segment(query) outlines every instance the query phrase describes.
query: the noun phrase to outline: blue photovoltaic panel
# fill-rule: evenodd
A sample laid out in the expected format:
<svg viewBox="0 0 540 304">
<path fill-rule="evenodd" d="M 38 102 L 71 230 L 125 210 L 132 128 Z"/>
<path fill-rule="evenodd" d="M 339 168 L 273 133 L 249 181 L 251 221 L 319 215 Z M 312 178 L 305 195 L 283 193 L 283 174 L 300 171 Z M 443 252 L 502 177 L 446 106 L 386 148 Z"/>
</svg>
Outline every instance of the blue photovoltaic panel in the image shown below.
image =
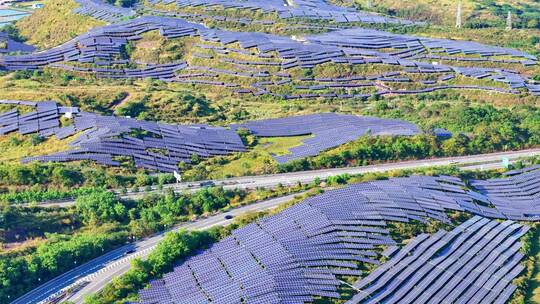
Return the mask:
<svg viewBox="0 0 540 304">
<path fill-rule="evenodd" d="M 528 220 L 532 219 L 536 220 L 540 220 L 540 171 L 536 165 L 535 167 L 512 173 L 507 177 L 498 179 L 482 180 L 475 180 L 470 183 L 477 190 L 492 204 L 503 213 L 511 215 L 511 218 L 518 219 Z"/>
<path fill-rule="evenodd" d="M 518 264 L 524 256 L 519 252 L 521 245 L 517 240 L 528 231 L 528 227 L 510 221 L 500 222 L 476 216 L 449 232 L 440 231 L 429 237 L 422 235 L 412 240 L 402 249 L 393 255 L 391 259 L 354 285 L 360 291 L 346 304 L 371 303 L 492 303 L 498 302 L 505 303 L 516 288 L 511 282 L 519 273 L 522 266 Z"/>
<path fill-rule="evenodd" d="M 279 0 L 252 0 L 246 1 L 224 0 L 179 0 L 175 1 L 167 0 L 150 0 L 149 3 L 154 4 L 168 4 L 175 3 L 179 8 L 188 7 L 202 7 L 211 8 L 219 5 L 218 10 L 226 8 L 253 10 L 260 10 L 269 13 L 276 13 L 282 18 L 302 18 L 311 19 L 332 20 L 339 23 L 348 22 L 356 22 L 382 24 L 395 24 L 410 25 L 415 23 L 407 20 L 383 16 L 369 12 L 361 12 L 354 9 L 337 6 L 323 0 L 295 0 L 293 4 Z"/>
<path fill-rule="evenodd" d="M 365 99 L 373 95 L 402 94 L 418 94 L 450 89 L 484 90 L 505 93 L 518 93 L 522 90 L 528 90 L 532 95 L 540 94 L 540 86 L 534 84 L 524 75 L 512 70 L 474 66 L 474 62 L 507 63 L 530 65 L 536 64 L 536 57 L 526 53 L 508 48 L 495 47 L 472 42 L 429 38 L 394 34 L 382 31 L 360 28 L 338 30 L 327 33 L 299 38 L 249 32 L 235 32 L 207 28 L 201 24 L 170 17 L 145 16 L 94 29 L 60 46 L 31 54 L 0 57 L 0 70 L 38 70 L 48 66 L 80 73 L 90 73 L 100 77 L 116 79 L 137 78 L 152 78 L 168 82 L 227 87 L 239 94 L 268 95 L 284 99 L 337 98 L 341 99 L 358 98 Z M 216 54 L 195 53 L 197 58 L 209 58 L 235 67 L 218 69 L 205 66 L 191 65 L 184 61 L 161 64 L 133 62 L 121 54 L 126 44 L 140 39 L 143 33 L 158 30 L 167 39 L 198 36 L 203 43 L 194 45 L 202 51 L 210 51 Z M 294 78 L 286 72 L 293 67 L 311 68 L 327 63 L 358 65 L 371 64 L 384 64 L 394 66 L 396 70 L 378 75 L 354 75 L 325 78 Z M 451 81 L 457 75 L 500 82 L 506 86 L 455 85 Z M 257 81 L 248 86 L 233 82 L 225 82 L 218 79 L 218 75 L 227 75 L 231 79 L 248 77 Z M 411 89 L 395 89 L 381 84 L 391 84 L 396 82 L 415 83 L 419 88 Z M 237 60 L 226 56 L 230 52 L 256 56 L 257 60 Z M 466 62 L 467 66 L 439 64 L 433 60 L 461 61 Z M 80 0 L 86 4 L 80 7 L 91 11 L 99 0 Z M 413 81 L 417 74 L 427 75 L 436 74 L 436 78 Z M 270 72 L 266 67 L 278 68 L 279 72 Z M 289 87 L 285 93 L 280 89 L 285 83 Z M 498 59 L 494 56 L 506 56 L 510 59 Z M 232 43 L 238 43 L 240 48 L 232 47 Z M 457 57 L 460 53 L 467 56 Z M 103 16 L 111 16 L 112 12 Z M 103 4 L 108 8 L 112 5 Z M 470 55 L 478 56 L 471 59 Z"/>
<path fill-rule="evenodd" d="M 21 42 L 16 41 L 8 37 L 7 33 L 0 32 L 0 43 L 4 43 L 5 45 L 4 47 L 0 48 L 0 54 L 20 52 L 23 53 L 28 53 L 34 51 L 35 51 L 35 47 L 32 46 Z"/>
<path fill-rule="evenodd" d="M 450 232 L 440 231 L 432 235 L 422 234 L 400 249 L 391 238 L 385 224 L 390 221 L 406 222 L 412 220 L 424 221 L 431 219 L 448 222 L 446 210 L 471 211 L 478 207 L 474 199 L 464 190 L 465 184 L 455 177 L 412 176 L 352 185 L 309 198 L 275 215 L 267 217 L 234 231 L 231 235 L 208 250 L 190 259 L 140 293 L 141 303 L 229 303 L 310 303 L 317 297 L 329 297 L 338 298 L 339 276 L 361 276 L 357 263 L 376 264 L 380 246 L 390 246 L 386 253 L 391 259 L 354 285 L 360 292 L 348 303 L 419 303 L 466 302 L 470 299 L 478 299 L 477 303 L 503 302 L 510 297 L 514 289 L 510 281 L 520 273 L 519 262 L 523 257 L 519 252 L 520 246 L 518 239 L 529 229 L 510 220 L 502 222 L 476 216 Z M 484 207 L 498 218 L 505 218 L 504 214 L 492 207 Z"/>
</svg>

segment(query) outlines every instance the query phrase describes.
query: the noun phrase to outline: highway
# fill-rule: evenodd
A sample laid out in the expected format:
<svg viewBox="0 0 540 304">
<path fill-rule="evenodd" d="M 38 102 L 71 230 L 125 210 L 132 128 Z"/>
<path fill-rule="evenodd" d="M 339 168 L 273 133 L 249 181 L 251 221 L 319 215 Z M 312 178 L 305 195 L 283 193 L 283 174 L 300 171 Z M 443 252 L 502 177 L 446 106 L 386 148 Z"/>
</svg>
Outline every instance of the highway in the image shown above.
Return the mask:
<svg viewBox="0 0 540 304">
<path fill-rule="evenodd" d="M 212 181 L 214 185 L 226 188 L 254 189 L 258 187 L 275 187 L 279 185 L 289 185 L 299 183 L 308 183 L 318 178 L 322 180 L 329 177 L 344 174 L 357 175 L 355 174 L 378 173 L 390 171 L 454 165 L 466 170 L 482 170 L 502 168 L 502 158 L 508 158 L 511 162 L 520 159 L 540 155 L 540 149 L 525 150 L 469 156 L 408 161 L 365 166 L 318 170 L 259 176 L 234 178 Z M 136 257 L 145 258 L 162 238 L 163 232 L 153 237 L 130 244 L 95 259 L 72 270 L 40 286 L 12 303 L 19 304 L 38 303 L 46 298 L 75 283 L 83 280 L 91 282 L 69 299 L 76 303 L 81 303 L 84 296 L 97 292 L 103 288 L 111 279 L 126 272 L 129 268 L 131 260 Z M 193 229 L 205 229 L 217 225 L 226 224 L 225 215 L 230 214 L 235 216 L 247 212 L 273 208 L 291 199 L 294 195 L 283 197 L 242 207 L 228 212 L 205 219 L 175 227 L 175 230 L 182 228 Z M 164 185 L 164 189 L 172 189 L 176 191 L 194 191 L 201 188 L 200 183 L 186 183 Z M 163 192 L 154 187 L 151 191 L 143 192 L 129 193 L 119 196 L 129 199 L 137 198 L 150 193 Z M 65 201 L 61 202 L 49 202 L 42 206 L 69 206 L 74 201 Z M 128 251 L 136 251 L 126 255 Z"/>
<path fill-rule="evenodd" d="M 211 181 L 217 186 L 222 186 L 226 188 L 254 189 L 259 187 L 268 188 L 275 187 L 279 185 L 292 185 L 299 182 L 304 183 L 309 183 L 313 181 L 317 178 L 323 180 L 331 176 L 346 174 L 354 175 L 370 173 L 380 173 L 397 170 L 415 169 L 455 165 L 464 169 L 494 169 L 503 167 L 502 162 L 503 158 L 507 158 L 511 161 L 540 155 L 540 148 L 534 149 L 484 154 L 478 155 L 442 158 L 397 162 L 365 166 L 338 168 L 294 172 L 279 174 L 242 177 Z M 173 188 L 175 191 L 192 190 L 200 188 L 200 183 L 184 183 L 165 185 L 164 189 Z M 154 187 L 151 192 L 127 193 L 126 198 L 140 197 L 148 193 L 159 191 Z"/>
<path fill-rule="evenodd" d="M 79 266 L 40 286 L 12 302 L 14 304 L 27 304 L 38 303 L 68 287 L 72 286 L 78 282 L 87 281 L 90 283 L 70 297 L 69 300 L 81 304 L 85 296 L 99 291 L 115 277 L 124 274 L 130 267 L 130 262 L 135 258 L 146 258 L 149 254 L 162 239 L 166 231 L 153 236 L 122 247 L 107 253 L 91 261 Z M 250 212 L 254 212 L 273 209 L 282 204 L 288 202 L 300 193 L 272 199 L 240 207 L 229 211 L 192 222 L 179 225 L 169 230 L 176 231 L 180 229 L 206 229 L 220 225 L 226 225 L 232 221 L 225 219 L 225 216 L 230 215 L 234 217 Z"/>
<path fill-rule="evenodd" d="M 289 173 L 232 178 L 220 180 L 208 181 L 203 182 L 210 182 L 217 186 L 221 186 L 226 189 L 254 189 L 259 187 L 266 188 L 274 188 L 280 185 L 293 185 L 299 183 L 309 183 L 313 181 L 317 178 L 323 180 L 331 176 L 346 174 L 353 175 L 371 173 L 380 173 L 397 170 L 402 170 L 455 165 L 464 170 L 486 170 L 503 168 L 502 159 L 507 157 L 511 163 L 519 159 L 540 155 L 540 148 L 533 149 L 467 156 L 407 161 L 364 166 L 302 171 Z M 167 189 L 172 189 L 175 191 L 193 192 L 201 188 L 201 182 L 185 182 L 181 183 L 164 185 L 162 190 L 152 186 L 150 191 L 130 192 L 122 194 L 120 190 L 114 190 L 122 199 L 136 199 L 152 193 L 161 193 Z M 39 206 L 48 207 L 56 206 L 65 207 L 74 204 L 74 200 L 64 200 L 66 201 L 48 202 L 44 202 Z"/>
</svg>

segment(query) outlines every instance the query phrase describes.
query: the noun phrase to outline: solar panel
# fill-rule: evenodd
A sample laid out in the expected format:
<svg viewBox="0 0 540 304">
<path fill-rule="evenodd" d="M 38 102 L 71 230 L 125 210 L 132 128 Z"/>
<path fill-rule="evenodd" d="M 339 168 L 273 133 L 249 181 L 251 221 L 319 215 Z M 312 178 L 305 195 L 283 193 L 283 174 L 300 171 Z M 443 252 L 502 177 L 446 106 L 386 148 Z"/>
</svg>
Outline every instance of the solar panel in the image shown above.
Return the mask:
<svg viewBox="0 0 540 304">
<path fill-rule="evenodd" d="M 397 253 L 387 262 L 354 285 L 360 290 L 347 304 L 366 303 L 396 303 L 400 302 L 411 303 L 492 303 L 497 299 L 503 301 L 509 298 L 514 289 L 510 281 L 519 274 L 519 269 L 505 266 L 520 261 L 523 257 L 519 252 L 520 245 L 515 241 L 527 231 L 527 227 L 510 221 L 500 222 L 476 216 L 449 232 L 441 231 L 431 236 L 423 235 L 416 238 Z M 504 276 L 507 280 L 494 280 L 491 284 L 487 279 L 495 273 Z M 495 281 L 497 288 L 492 288 Z"/>
<path fill-rule="evenodd" d="M 456 185 L 464 185 L 462 181 L 453 177 L 413 176 L 351 185 L 339 190 L 332 190 L 305 200 L 277 214 L 262 219 L 232 232 L 231 236 L 199 255 L 187 261 L 165 277 L 174 277 L 178 282 L 199 276 L 192 266 L 187 272 L 192 259 L 210 261 L 217 257 L 224 269 L 216 269 L 220 281 L 200 283 L 194 288 L 208 295 L 210 286 L 218 285 L 227 290 L 256 284 L 261 277 L 269 281 L 266 285 L 267 295 L 271 294 L 277 302 L 298 303 L 312 302 L 315 297 L 338 297 L 339 276 L 361 276 L 356 263 L 376 264 L 380 246 L 389 246 L 385 253 L 390 259 L 353 285 L 360 291 L 347 303 L 440 303 L 467 302 L 484 303 L 505 302 L 515 289 L 510 282 L 523 270 L 519 264 L 523 257 L 518 240 L 528 231 L 528 227 L 509 220 L 499 221 L 475 216 L 451 231 L 439 231 L 433 235 L 421 234 L 400 248 L 390 237 L 385 224 L 395 218 L 406 221 L 414 214 L 417 218 L 447 221 L 446 210 L 459 210 L 464 201 L 474 204 L 472 196 Z M 170 301 L 168 295 L 176 292 L 180 285 L 171 283 L 165 288 L 149 287 L 155 296 L 147 296 L 149 290 L 141 291 L 141 303 L 160 303 Z M 240 301 L 248 303 L 266 303 L 243 293 Z M 213 303 L 213 298 L 200 296 L 201 303 Z M 239 303 L 234 297 L 222 303 Z M 161 279 L 151 285 L 162 286 Z M 183 303 L 188 296 L 175 299 Z"/>
<path fill-rule="evenodd" d="M 154 16 L 143 16 L 131 20 L 93 29 L 60 46 L 31 54 L 0 57 L 0 70 L 37 70 L 47 66 L 80 73 L 90 73 L 98 77 L 115 79 L 148 78 L 158 79 L 163 81 L 232 88 L 240 94 L 267 95 L 285 99 L 336 98 L 352 98 L 365 99 L 373 95 L 404 94 L 419 94 L 451 89 L 484 90 L 503 93 L 516 94 L 524 89 L 535 95 L 540 94 L 540 87 L 518 72 L 504 69 L 434 64 L 433 59 L 444 59 L 455 54 L 480 55 L 483 60 L 498 64 L 501 60 L 491 58 L 497 56 L 515 57 L 511 62 L 529 65 L 536 63 L 536 57 L 526 53 L 511 49 L 484 45 L 472 42 L 429 38 L 395 34 L 371 29 L 357 28 L 333 31 L 329 34 L 320 34 L 305 37 L 301 40 L 269 34 L 209 29 L 198 23 L 189 22 L 178 18 Z M 121 56 L 126 44 L 139 40 L 142 34 L 156 29 L 167 39 L 198 35 L 203 42 L 217 43 L 221 46 L 197 44 L 194 57 L 206 59 L 209 55 L 213 60 L 226 63 L 235 67 L 218 69 L 205 66 L 191 66 L 183 61 L 166 64 L 151 64 L 131 61 Z M 395 66 L 395 71 L 378 75 L 367 75 L 326 79 L 292 79 L 285 70 L 296 67 L 313 67 L 327 63 L 358 65 L 367 64 L 386 64 Z M 130 9 L 116 7 L 97 0 L 79 0 L 81 10 L 90 15 L 97 11 L 101 17 L 112 20 L 133 13 Z M 457 74 L 477 79 L 488 79 L 502 83 L 507 87 L 470 85 L 455 85 L 450 82 Z M 212 79 L 221 75 L 231 78 L 241 77 L 263 78 L 247 86 L 234 81 L 228 82 Z M 230 52 L 253 55 L 259 60 L 237 60 L 224 56 Z M 436 80 L 428 79 L 412 80 L 418 76 L 409 74 L 434 74 L 442 74 Z M 392 89 L 392 84 L 398 82 L 412 82 L 415 88 Z M 333 18 L 333 14 L 300 15 Z M 474 62 L 467 58 L 449 57 L 456 61 Z M 365 19 L 384 23 L 385 17 Z M 329 5 L 322 1 L 315 1 L 315 7 Z M 216 4 L 204 2 L 196 5 L 212 7 Z M 428 55 L 443 51 L 449 56 Z M 232 47 L 231 43 L 238 43 L 242 48 Z M 271 67 L 277 70 L 270 72 L 264 67 Z M 211 50 L 217 54 L 207 54 L 205 50 Z M 185 74 L 188 70 L 200 72 Z M 273 75 L 277 79 L 269 81 Z M 283 9 L 281 1 L 279 7 Z"/>
</svg>

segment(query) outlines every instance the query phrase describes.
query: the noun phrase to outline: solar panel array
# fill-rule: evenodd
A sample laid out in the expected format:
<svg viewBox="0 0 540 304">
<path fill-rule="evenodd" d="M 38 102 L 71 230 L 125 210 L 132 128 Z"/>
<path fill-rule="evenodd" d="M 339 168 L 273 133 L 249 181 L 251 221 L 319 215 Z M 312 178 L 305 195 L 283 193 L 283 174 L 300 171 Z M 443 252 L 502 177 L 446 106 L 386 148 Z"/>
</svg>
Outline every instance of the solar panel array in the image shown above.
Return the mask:
<svg viewBox="0 0 540 304">
<path fill-rule="evenodd" d="M 55 63 L 66 62 L 74 62 L 82 64 L 90 63 L 102 66 L 109 66 L 128 63 L 124 58 L 123 62 L 121 56 L 124 46 L 130 41 L 134 41 L 140 39 L 141 34 L 154 30 L 158 30 L 165 38 L 174 38 L 195 35 L 199 29 L 204 29 L 203 26 L 190 23 L 180 19 L 155 17 L 140 17 L 139 18 L 125 22 L 92 29 L 87 33 L 77 37 L 72 40 L 61 45 L 44 51 L 34 53 L 29 55 L 11 56 L 0 57 L 0 67 L 9 70 L 35 70 Z M 139 77 L 145 77 L 144 74 Z"/>
<path fill-rule="evenodd" d="M 38 161 L 46 161 L 61 162 L 79 160 L 93 160 L 105 165 L 117 166 L 121 164 L 112 158 L 118 156 L 130 156 L 138 167 L 168 172 L 176 170 L 179 162 L 190 163 L 192 154 L 205 158 L 245 151 L 245 147 L 236 132 L 239 127 L 247 128 L 258 136 L 292 136 L 312 133 L 315 137 L 305 140 L 303 146 L 291 149 L 291 154 L 275 158 L 281 162 L 319 154 L 322 151 L 356 139 L 362 135 L 412 135 L 420 133 L 419 129 L 414 125 L 403 121 L 346 115 L 332 113 L 309 115 L 281 119 L 254 121 L 241 125 L 231 125 L 231 129 L 199 125 L 179 126 L 112 116 L 104 116 L 81 111 L 77 108 L 59 106 L 54 102 L 0 101 L 0 105 L 23 106 L 35 107 L 36 111 L 20 115 L 17 108 L 0 114 L 0 135 L 17 132 L 23 135 L 37 133 L 44 137 L 55 136 L 60 139 L 83 133 L 70 143 L 71 150 L 50 155 L 27 158 L 23 162 Z M 73 124 L 69 126 L 61 126 L 60 117 L 69 112 L 73 117 Z M 134 136 L 132 132 L 139 133 L 149 132 L 149 134 Z"/>
<path fill-rule="evenodd" d="M 505 178 L 486 180 L 474 180 L 470 182 L 472 186 L 485 196 L 486 199 L 498 209 L 505 214 L 511 214 L 514 219 L 533 220 L 540 220 L 540 171 L 537 166 L 524 171 L 519 171 Z"/>
<path fill-rule="evenodd" d="M 443 276 L 440 280 L 448 280 L 464 294 L 452 293 L 446 287 L 435 288 L 431 294 L 439 294 L 437 300 L 470 297 L 477 299 L 502 299 L 511 295 L 514 287 L 509 283 L 521 270 L 517 264 L 521 259 L 517 239 L 526 232 L 527 228 L 509 221 L 502 223 L 485 219 L 478 216 L 451 232 L 439 232 L 432 237 L 421 235 L 400 251 L 390 236 L 386 226 L 389 221 L 406 222 L 413 220 L 424 222 L 428 219 L 449 222 L 446 210 L 470 211 L 475 202 L 460 179 L 452 177 L 414 176 L 352 185 L 342 189 L 329 191 L 301 202 L 275 215 L 267 217 L 232 232 L 230 236 L 198 255 L 189 259 L 159 280 L 151 282 L 150 287 L 139 292 L 141 303 L 148 304 L 173 303 L 311 303 L 315 297 L 339 298 L 338 288 L 341 283 L 339 276 L 361 276 L 359 265 L 363 263 L 377 264 L 379 245 L 389 246 L 384 253 L 395 258 L 381 266 L 384 271 L 375 271 L 369 283 L 378 284 L 367 288 L 362 280 L 357 285 L 364 291 L 355 298 L 370 299 L 396 287 L 396 297 L 407 296 L 406 290 L 399 292 L 397 283 L 387 283 L 392 277 L 377 277 L 382 273 L 393 274 L 394 282 L 413 283 L 429 274 L 445 270 L 458 272 L 456 276 Z M 476 209 L 476 214 L 502 216 L 495 208 Z M 411 257 L 394 263 L 396 257 L 403 257 L 411 251 Z M 422 268 L 417 277 L 412 275 L 413 267 Z M 471 281 L 480 286 L 464 285 Z M 486 273 L 473 271 L 474 267 Z M 369 298 L 361 297 L 369 292 Z"/>
<path fill-rule="evenodd" d="M 6 33 L 0 32 L 0 44 L 4 44 L 3 45 L 0 49 L 0 54 L 4 54 L 16 52 L 21 52 L 25 53 L 34 51 L 35 49 L 34 47 L 21 42 L 16 41 L 10 38 L 9 37 Z"/>
<path fill-rule="evenodd" d="M 31 112 L 20 115 L 16 108 L 4 113 L 0 113 L 0 135 L 4 135 L 13 132 L 17 132 L 23 135 L 37 133 L 45 137 L 55 134 L 60 128 L 60 124 L 59 117 L 68 112 L 75 112 L 79 110 L 68 107 L 62 107 L 51 101 L 36 103 L 27 101 L 5 100 L 0 100 L 0 105 L 26 106 L 35 107 L 36 110 Z"/>
<path fill-rule="evenodd" d="M 130 157 L 134 162 L 136 167 L 168 172 L 173 172 L 178 169 L 178 163 L 183 162 L 190 163 L 192 154 L 204 158 L 236 152 L 246 151 L 241 139 L 234 131 L 222 128 L 203 125 L 189 125 L 185 126 L 165 124 L 111 116 L 103 116 L 81 111 L 77 108 L 60 107 L 54 102 L 43 102 L 37 103 L 14 101 L 0 101 L 0 104 L 34 106 L 36 111 L 20 115 L 16 108 L 0 115 L 0 135 L 15 132 L 23 134 L 38 133 L 42 136 L 46 137 L 54 135 L 60 139 L 75 135 L 80 135 L 70 142 L 71 149 L 67 151 L 45 156 L 24 158 L 23 162 L 38 161 L 62 162 L 80 160 L 92 160 L 105 165 L 118 166 L 120 162 L 112 158 L 120 156 Z M 68 126 L 61 126 L 60 117 L 67 113 L 73 116 L 73 124 Z"/>
<path fill-rule="evenodd" d="M 232 125 L 233 129 L 245 128 L 251 131 L 255 135 L 261 137 L 278 137 L 308 135 L 312 135 L 313 137 L 303 140 L 303 145 L 289 149 L 289 154 L 274 157 L 278 162 L 283 163 L 293 160 L 317 155 L 321 152 L 357 139 L 361 136 L 369 134 L 375 136 L 379 135 L 410 136 L 421 133 L 416 125 L 399 120 L 385 119 L 364 116 L 362 117 L 351 115 L 341 115 L 333 113 L 326 113 L 322 114 L 306 115 L 285 118 L 253 121 L 244 124 Z"/>
<path fill-rule="evenodd" d="M 101 0 L 76 0 L 80 7 L 75 8 L 74 11 L 76 13 L 82 15 L 90 16 L 96 19 L 101 20 L 108 22 L 117 22 L 124 19 L 132 17 L 135 15 L 135 11 L 129 8 L 126 8 L 106 3 Z"/>
<path fill-rule="evenodd" d="M 172 82 L 228 87 L 239 94 L 268 95 L 285 99 L 312 98 L 366 98 L 373 95 L 404 94 L 416 94 L 449 89 L 473 89 L 516 94 L 525 89 L 535 95 L 540 94 L 540 87 L 518 71 L 494 68 L 474 67 L 475 59 L 496 63 L 505 62 L 520 63 L 526 66 L 536 64 L 536 58 L 526 53 L 506 48 L 487 46 L 478 43 L 400 35 L 367 29 L 351 29 L 304 37 L 285 37 L 261 33 L 239 32 L 212 29 L 177 18 L 150 16 L 145 16 L 124 22 L 94 29 L 60 46 L 44 51 L 26 55 L 0 57 L 0 69 L 11 70 L 36 70 L 47 66 L 109 78 L 152 78 Z M 125 57 L 123 50 L 126 44 L 141 39 L 141 34 L 157 29 L 167 39 L 195 36 L 200 37 L 201 43 L 195 45 L 191 61 L 195 58 L 203 58 L 201 65 L 181 61 L 158 65 L 131 61 Z M 318 77 L 294 78 L 286 71 L 294 67 L 311 68 L 326 63 L 358 65 L 373 64 L 382 64 L 394 66 L 396 71 L 375 75 L 347 75 L 326 78 Z M 455 75 L 479 79 L 487 79 L 505 85 L 461 85 L 454 82 Z M 464 67 L 433 63 L 434 58 L 451 59 L 468 63 L 473 66 Z M 219 69 L 204 65 L 210 59 L 228 67 Z M 227 55 L 235 53 L 250 57 L 254 60 L 239 60 Z M 228 81 L 220 80 L 220 76 L 226 76 Z M 240 48 L 232 47 L 238 42 Z M 467 57 L 455 57 L 461 54 Z M 501 60 L 496 56 L 505 56 Z"/>
<path fill-rule="evenodd" d="M 94 74 L 97 78 L 122 79 L 149 78 L 165 81 L 173 81 L 176 77 L 176 72 L 187 67 L 186 63 L 180 62 L 181 63 L 163 64 L 146 64 L 140 68 L 132 69 L 105 68 L 87 67 L 80 67 L 62 64 L 60 63 L 51 64 L 50 67 L 60 68 L 64 70 L 76 72 L 90 73 Z"/>
<path fill-rule="evenodd" d="M 149 4 L 176 4 L 179 8 L 190 7 L 201 7 L 210 8 L 218 6 L 218 9 L 225 8 L 253 10 L 261 10 L 267 13 L 277 13 L 279 17 L 284 19 L 295 18 L 315 19 L 324 20 L 332 20 L 339 23 L 350 22 L 356 22 L 380 24 L 400 24 L 409 25 L 414 23 L 407 20 L 382 16 L 374 13 L 357 11 L 351 8 L 346 8 L 333 5 L 323 0 L 296 0 L 292 1 L 272 0 L 253 0 L 245 1 L 223 0 L 149 0 Z"/>
<path fill-rule="evenodd" d="M 371 303 L 470 303 L 506 303 L 517 287 L 511 282 L 526 268 L 520 263 L 524 257 L 520 252 L 521 244 L 517 241 L 528 231 L 528 227 L 511 221 L 500 222 L 476 216 L 449 232 L 442 230 L 432 235 L 422 234 L 412 240 L 400 250 L 393 254 L 391 259 L 354 285 L 360 291 L 346 304 Z"/>
<path fill-rule="evenodd" d="M 449 55 L 461 54 L 468 55 L 479 55 L 483 57 L 487 57 L 501 55 L 506 55 L 518 57 L 522 57 L 526 59 L 536 61 L 536 56 L 514 49 L 487 45 L 470 41 L 466 41 L 430 38 L 418 36 L 395 34 L 378 30 L 361 28 L 354 28 L 352 29 L 346 29 L 335 32 L 326 33 L 305 37 L 308 41 L 320 43 L 324 45 L 370 49 L 383 49 L 387 48 L 407 50 L 406 51 L 395 55 L 402 58 L 407 58 L 424 53 L 428 50 L 433 50 L 440 54 L 445 53 Z"/>
</svg>

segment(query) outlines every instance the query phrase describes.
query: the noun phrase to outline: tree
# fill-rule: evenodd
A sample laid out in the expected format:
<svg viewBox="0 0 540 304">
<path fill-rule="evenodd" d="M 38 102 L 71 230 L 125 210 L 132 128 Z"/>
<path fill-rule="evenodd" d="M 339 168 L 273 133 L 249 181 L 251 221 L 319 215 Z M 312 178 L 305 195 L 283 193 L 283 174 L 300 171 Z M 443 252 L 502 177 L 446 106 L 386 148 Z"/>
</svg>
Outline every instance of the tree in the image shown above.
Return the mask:
<svg viewBox="0 0 540 304">
<path fill-rule="evenodd" d="M 84 195 L 78 197 L 75 204 L 77 212 L 81 216 L 82 220 L 85 224 L 94 224 L 115 221 L 122 221 L 126 219 L 127 215 L 126 207 L 116 199 L 115 195 L 109 192 L 102 190 L 97 190 L 97 191 Z"/>
<path fill-rule="evenodd" d="M 193 195 L 191 199 L 192 203 L 196 210 L 201 210 L 205 213 L 212 212 L 224 207 L 228 204 L 228 200 L 225 191 L 220 187 L 211 187 L 209 188 L 205 188 L 200 190 Z"/>
<path fill-rule="evenodd" d="M 62 185 L 66 187 L 72 187 L 76 185 L 84 183 L 84 178 L 80 172 L 73 170 L 69 170 L 64 167 L 55 167 L 52 171 L 52 181 L 57 184 Z"/>
</svg>

